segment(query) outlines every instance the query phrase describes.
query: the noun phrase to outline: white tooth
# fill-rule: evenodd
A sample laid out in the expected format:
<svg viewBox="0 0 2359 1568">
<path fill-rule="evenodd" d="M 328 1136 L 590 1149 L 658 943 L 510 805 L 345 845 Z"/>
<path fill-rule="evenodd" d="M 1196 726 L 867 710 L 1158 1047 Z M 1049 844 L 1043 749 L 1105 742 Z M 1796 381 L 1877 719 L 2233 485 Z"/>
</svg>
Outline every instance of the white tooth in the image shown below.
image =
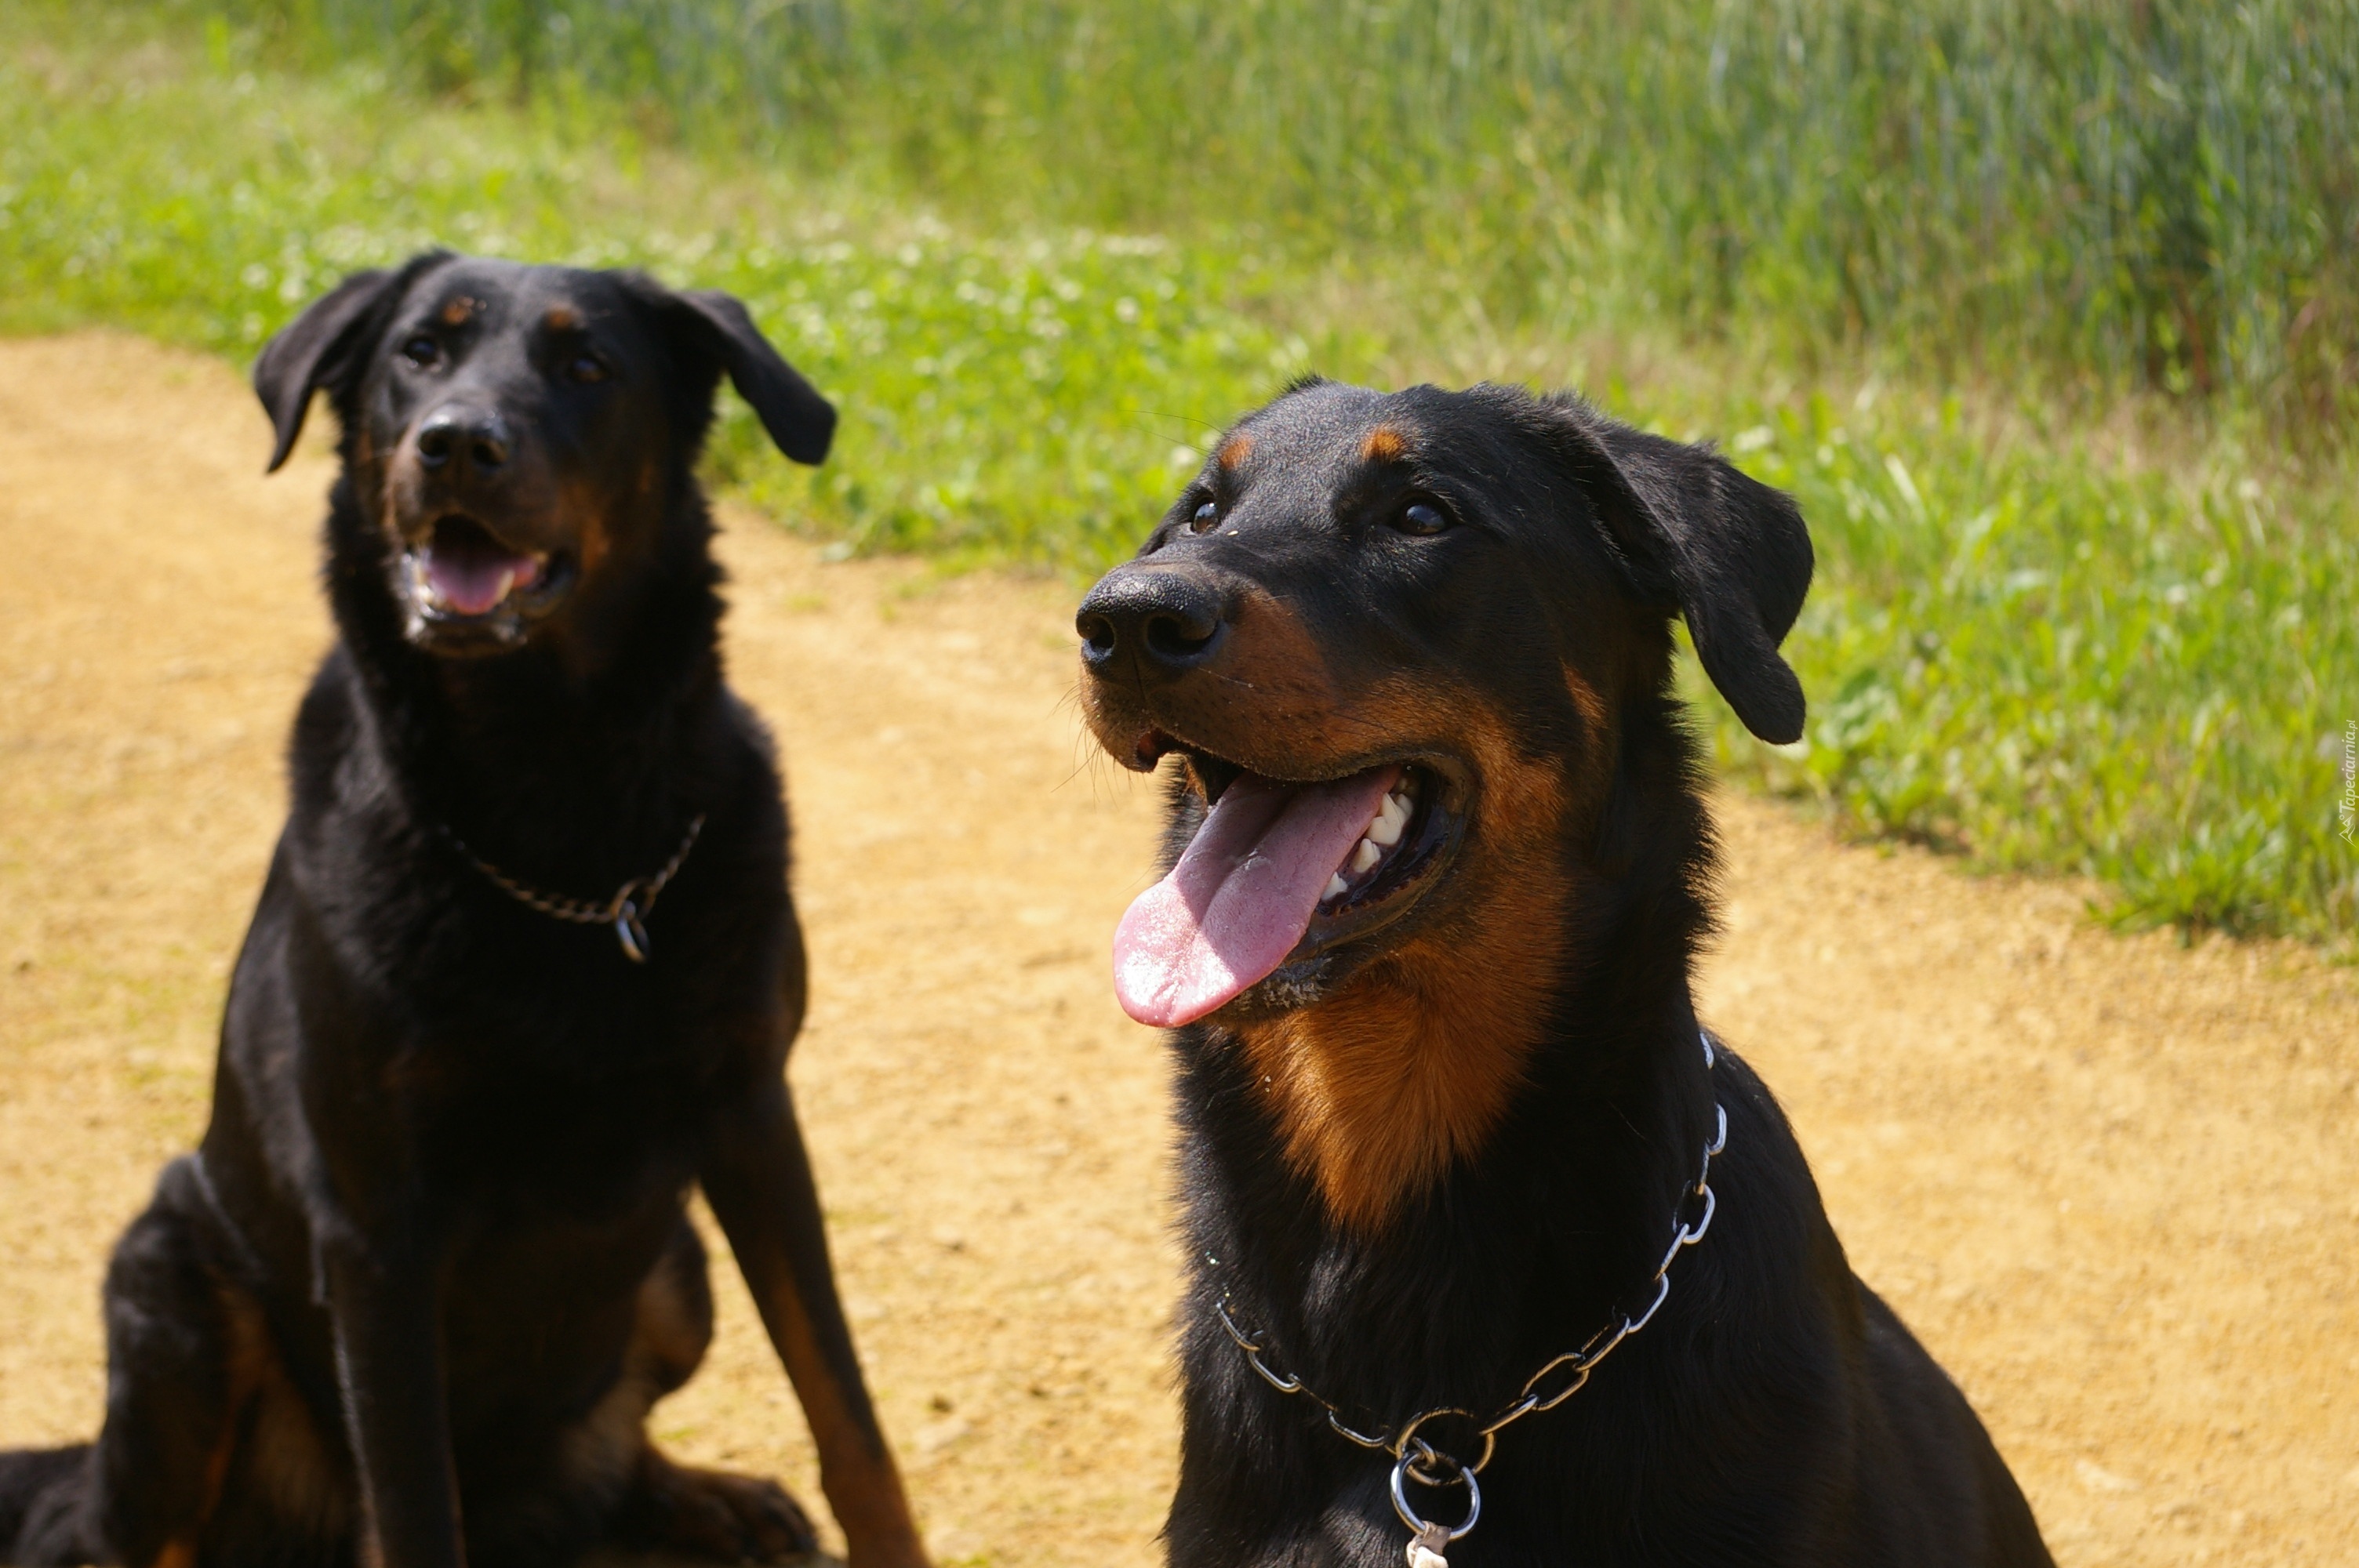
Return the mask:
<svg viewBox="0 0 2359 1568">
<path fill-rule="evenodd" d="M 1379 846 L 1388 848 L 1399 841 L 1404 825 L 1402 819 L 1397 816 L 1382 815 L 1367 827 L 1365 838 Z"/>
<path fill-rule="evenodd" d="M 1332 876 L 1321 895 L 1321 902 L 1332 901 L 1349 891 L 1349 884 L 1342 875 L 1339 873 Z"/>
<path fill-rule="evenodd" d="M 1372 868 L 1381 860 L 1383 851 L 1376 844 L 1364 838 L 1358 842 L 1351 868 L 1354 873 L 1364 873 Z"/>
<path fill-rule="evenodd" d="M 516 575 L 513 568 L 501 571 L 495 600 L 504 600 L 512 589 Z"/>
<path fill-rule="evenodd" d="M 1410 804 L 1406 798 L 1396 795 L 1388 795 L 1380 814 L 1397 823 L 1405 824 L 1410 814 Z"/>
</svg>

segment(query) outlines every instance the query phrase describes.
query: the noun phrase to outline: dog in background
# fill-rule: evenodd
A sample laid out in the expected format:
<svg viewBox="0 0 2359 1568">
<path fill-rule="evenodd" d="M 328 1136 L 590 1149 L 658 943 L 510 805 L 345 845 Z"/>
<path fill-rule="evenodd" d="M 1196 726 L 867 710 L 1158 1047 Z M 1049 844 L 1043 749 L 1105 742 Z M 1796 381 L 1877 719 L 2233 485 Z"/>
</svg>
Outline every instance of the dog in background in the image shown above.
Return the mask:
<svg viewBox="0 0 2359 1568">
<path fill-rule="evenodd" d="M 1176 1568 L 1338 1568 L 1676 1563 L 2029 1567 L 2049 1562 L 2027 1505 L 1961 1392 L 1847 1264 L 1795 1139 L 1760 1079 L 1698 1025 L 1689 976 L 1711 917 L 1714 849 L 1695 749 L 1673 690 L 1672 617 L 1684 616 L 1703 668 L 1753 732 L 1776 742 L 1800 736 L 1804 695 L 1777 650 L 1808 589 L 1812 552 L 1794 504 L 1706 451 L 1626 429 L 1576 400 L 1506 390 L 1374 392 L 1311 381 L 1236 425 L 1130 563 L 1106 575 L 1080 607 L 1085 713 L 1103 746 L 1138 771 L 1176 755 L 1164 880 L 1133 903 L 1115 939 L 1116 990 L 1134 1019 L 1172 1029 L 1190 1283 L 1181 1313 L 1182 1457 L 1166 1541 Z"/>
<path fill-rule="evenodd" d="M 284 461 L 320 389 L 340 416 L 342 468 L 326 521 L 326 582 L 339 636 L 299 709 L 290 751 L 292 805 L 229 989 L 211 1122 L 197 1152 L 172 1162 L 115 1251 L 104 1288 L 109 1370 L 105 1422 L 94 1444 L 0 1455 L 0 1561 L 174 1568 L 561 1563 L 602 1544 L 722 1562 L 785 1560 L 816 1546 L 802 1510 L 772 1482 L 677 1466 L 646 1435 L 647 1410 L 694 1370 L 712 1327 L 704 1254 L 684 1208 L 692 1184 L 709 1198 L 812 1425 L 827 1495 L 859 1568 L 901 1568 L 925 1561 L 839 1304 L 809 1162 L 781 1069 L 805 1006 L 804 953 L 787 883 L 788 824 L 767 735 L 723 680 L 711 519 L 692 471 L 724 373 L 790 458 L 821 461 L 835 415 L 724 294 L 671 292 L 644 277 L 434 254 L 349 278 L 268 343 L 254 376 Z"/>
</svg>

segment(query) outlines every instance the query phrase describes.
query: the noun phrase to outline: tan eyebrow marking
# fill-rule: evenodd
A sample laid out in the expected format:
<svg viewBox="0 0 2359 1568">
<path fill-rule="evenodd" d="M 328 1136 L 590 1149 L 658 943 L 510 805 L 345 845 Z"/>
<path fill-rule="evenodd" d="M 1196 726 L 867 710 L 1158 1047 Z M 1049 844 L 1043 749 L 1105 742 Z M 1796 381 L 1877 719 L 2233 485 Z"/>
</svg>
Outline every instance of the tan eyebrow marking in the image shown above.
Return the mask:
<svg viewBox="0 0 2359 1568">
<path fill-rule="evenodd" d="M 1398 460 L 1407 453 L 1408 441 L 1400 431 L 1390 426 L 1379 426 L 1365 438 L 1361 448 L 1361 455 L 1366 461 L 1382 463 Z"/>
<path fill-rule="evenodd" d="M 1219 449 L 1217 461 L 1223 470 L 1234 470 L 1249 457 L 1255 446 L 1255 439 L 1250 434 L 1239 433 L 1230 437 Z"/>
<path fill-rule="evenodd" d="M 545 326 L 550 330 L 561 332 L 576 330 L 583 325 L 583 319 L 579 310 L 570 304 L 558 304 L 549 308 L 544 317 Z"/>
<path fill-rule="evenodd" d="M 483 308 L 483 302 L 465 296 L 455 296 L 446 303 L 440 313 L 440 319 L 447 325 L 455 327 L 463 324 Z"/>
</svg>

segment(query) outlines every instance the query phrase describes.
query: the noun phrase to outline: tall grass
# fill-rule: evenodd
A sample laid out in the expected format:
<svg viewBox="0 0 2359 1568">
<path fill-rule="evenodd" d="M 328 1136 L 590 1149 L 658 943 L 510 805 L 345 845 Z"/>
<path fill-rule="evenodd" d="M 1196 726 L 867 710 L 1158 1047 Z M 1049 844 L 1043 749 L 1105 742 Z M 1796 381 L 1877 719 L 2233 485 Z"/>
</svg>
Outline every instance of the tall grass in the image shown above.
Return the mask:
<svg viewBox="0 0 2359 1568">
<path fill-rule="evenodd" d="M 1822 363 L 1865 350 L 1927 373 L 2038 380 L 2044 390 L 2216 395 L 2329 439 L 2354 411 L 2359 367 L 2359 0 L 232 0 L 231 9 L 313 61 L 364 52 L 405 62 L 425 84 L 622 113 L 700 146 L 818 167 L 855 166 L 905 191 L 995 218 L 1017 200 L 1038 219 L 1174 233 L 1256 227 L 1323 263 L 1437 268 L 1502 319 L 1566 332 L 1636 313 L 1703 334 L 1754 334 Z"/>
</svg>

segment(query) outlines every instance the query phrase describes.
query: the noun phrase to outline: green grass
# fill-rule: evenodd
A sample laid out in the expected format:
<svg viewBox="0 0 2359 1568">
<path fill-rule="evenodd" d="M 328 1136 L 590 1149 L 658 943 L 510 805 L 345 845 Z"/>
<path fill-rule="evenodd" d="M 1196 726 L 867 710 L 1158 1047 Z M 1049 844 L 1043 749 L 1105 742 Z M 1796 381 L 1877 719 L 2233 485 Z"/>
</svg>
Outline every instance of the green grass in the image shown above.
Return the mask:
<svg viewBox="0 0 2359 1568">
<path fill-rule="evenodd" d="M 2330 438 L 2353 413 L 2359 304 L 2359 0 L 227 0 L 292 58 L 396 59 L 416 85 L 632 116 L 712 152 L 841 168 L 989 224 L 1016 205 L 1038 220 L 1171 233 L 1252 225 L 1299 257 L 1349 269 L 1414 262 L 1478 296 L 1491 318 L 1567 336 L 1640 312 L 1702 335 L 1752 337 L 1829 368 L 1870 353 L 1896 365 L 2038 376 L 2051 393 L 2146 386 L 2200 397 L 2226 395 Z"/>
<path fill-rule="evenodd" d="M 844 405 L 836 460 L 812 479 L 769 455 L 749 414 L 732 401 L 714 442 L 721 470 L 776 511 L 810 514 L 855 545 L 1057 562 L 1110 559 L 1197 457 L 1191 444 L 1307 364 L 1309 351 L 1234 306 L 1262 286 L 1258 264 L 1232 251 L 1067 230 L 983 240 L 830 191 L 826 210 L 784 181 L 722 180 L 626 140 L 571 141 L 519 115 L 436 111 L 388 90 L 364 70 L 311 81 L 250 70 L 215 30 L 211 62 L 160 46 L 124 51 L 126 30 L 76 23 L 51 10 L 47 34 L 77 47 L 45 49 L 20 29 L 0 70 L 0 324 L 19 330 L 77 321 L 108 321 L 244 356 L 342 273 L 434 244 L 592 265 L 631 265 L 739 293 L 788 355 Z"/>
<path fill-rule="evenodd" d="M 2057 398 L 1984 374 L 1946 398 L 1931 369 L 1878 378 L 1809 335 L 1737 343 L 1680 334 L 1679 311 L 1632 304 L 1629 331 L 1498 321 L 1446 258 L 1409 252 L 1390 271 L 1317 257 L 1271 223 L 1174 228 L 1158 238 L 1074 227 L 1016 171 L 993 220 L 982 163 L 958 164 L 973 188 L 933 206 L 856 156 L 823 178 L 647 127 L 647 114 L 594 115 L 592 79 L 525 95 L 428 97 L 368 63 L 288 71 L 284 44 L 249 30 L 29 0 L 0 16 L 0 330 L 112 322 L 242 358 L 337 274 L 433 243 L 544 259 L 646 265 L 672 281 L 730 288 L 846 413 L 837 455 L 814 476 L 777 460 L 733 400 L 715 445 L 715 475 L 775 514 L 857 549 L 919 549 L 954 561 L 1010 560 L 1082 575 L 1128 551 L 1216 427 L 1304 369 L 1371 380 L 1573 373 L 1620 415 L 1682 437 L 1718 436 L 1750 470 L 1799 495 L 1821 550 L 1818 585 L 1788 648 L 1813 699 L 1807 741 L 1777 752 L 1752 743 L 1709 698 L 1724 765 L 1768 788 L 1819 797 L 1864 827 L 1959 849 L 1981 864 L 2086 872 L 2107 883 L 2105 913 L 2124 922 L 2298 933 L 2347 951 L 2359 929 L 2359 861 L 2336 816 L 2343 725 L 2359 715 L 2359 548 L 2347 456 L 2294 456 L 2256 440 L 2258 403 L 2208 421 L 2139 410 L 2055 427 Z M 1638 264 L 1589 280 L 1596 297 L 1639 301 Z"/>
<path fill-rule="evenodd" d="M 1751 744 L 1723 712 L 1717 729 L 1723 762 L 1773 789 L 1821 797 L 1865 827 L 1966 851 L 1988 866 L 2073 870 L 2111 884 L 2104 913 L 2122 924 L 2350 935 L 2359 925 L 2359 859 L 2337 813 L 2344 723 L 2359 717 L 2359 546 L 2340 484 L 2288 489 L 2229 465 L 2125 478 L 2071 448 L 1993 446 L 1961 429 L 1956 406 L 1879 418 L 1815 398 L 1762 410 L 1733 442 L 1752 472 L 1797 493 L 1811 524 L 1823 570 L 1787 648 L 1812 699 L 1805 742 L 1776 750 Z"/>
</svg>

